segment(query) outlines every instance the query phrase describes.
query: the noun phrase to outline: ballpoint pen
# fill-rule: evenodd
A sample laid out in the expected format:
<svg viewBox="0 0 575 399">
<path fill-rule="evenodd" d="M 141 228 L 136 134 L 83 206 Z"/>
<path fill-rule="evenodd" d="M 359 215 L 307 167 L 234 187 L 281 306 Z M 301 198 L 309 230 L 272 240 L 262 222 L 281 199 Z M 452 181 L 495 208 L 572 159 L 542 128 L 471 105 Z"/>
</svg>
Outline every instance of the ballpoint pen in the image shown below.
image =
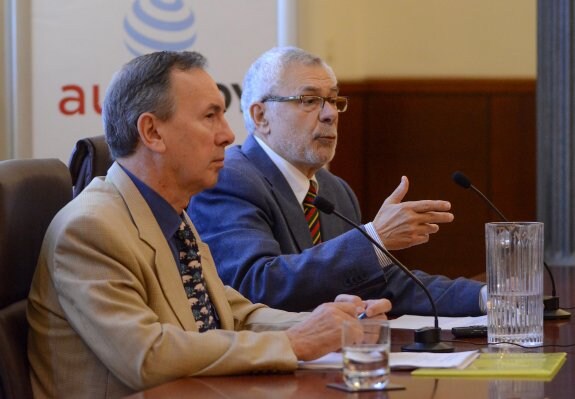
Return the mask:
<svg viewBox="0 0 575 399">
<path fill-rule="evenodd" d="M 367 318 L 367 316 L 366 312 L 363 312 L 359 314 L 357 318 L 359 319 L 357 320 L 361 320 Z"/>
</svg>

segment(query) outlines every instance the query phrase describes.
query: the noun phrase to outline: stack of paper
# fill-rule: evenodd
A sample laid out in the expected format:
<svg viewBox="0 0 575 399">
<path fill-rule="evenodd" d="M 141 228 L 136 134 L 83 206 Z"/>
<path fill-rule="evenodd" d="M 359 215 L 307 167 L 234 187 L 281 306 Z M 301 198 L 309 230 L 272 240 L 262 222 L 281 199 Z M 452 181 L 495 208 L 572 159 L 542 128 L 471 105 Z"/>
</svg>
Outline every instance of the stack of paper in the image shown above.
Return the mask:
<svg viewBox="0 0 575 399">
<path fill-rule="evenodd" d="M 436 353 L 396 352 L 390 353 L 390 368 L 393 370 L 412 370 L 418 368 L 455 368 L 459 369 L 467 367 L 478 355 L 478 351 L 468 351 L 464 352 L 444 353 Z M 342 353 L 331 353 L 313 361 L 299 362 L 299 369 L 339 369 L 343 367 Z"/>
<path fill-rule="evenodd" d="M 396 329 L 417 329 L 425 327 L 433 327 L 435 321 L 433 316 L 424 316 L 404 315 L 396 319 L 390 320 L 390 327 Z M 438 317 L 439 327 L 443 330 L 450 330 L 454 327 L 459 327 L 476 326 L 480 325 L 487 326 L 487 315 L 472 317 L 471 316 L 465 317 Z"/>
<path fill-rule="evenodd" d="M 416 352 L 404 352 L 390 353 L 390 366 L 392 370 L 410 370 L 420 368 L 446 368 L 463 369 L 470 365 L 479 355 L 478 350 L 471 351 L 444 353 Z"/>
</svg>

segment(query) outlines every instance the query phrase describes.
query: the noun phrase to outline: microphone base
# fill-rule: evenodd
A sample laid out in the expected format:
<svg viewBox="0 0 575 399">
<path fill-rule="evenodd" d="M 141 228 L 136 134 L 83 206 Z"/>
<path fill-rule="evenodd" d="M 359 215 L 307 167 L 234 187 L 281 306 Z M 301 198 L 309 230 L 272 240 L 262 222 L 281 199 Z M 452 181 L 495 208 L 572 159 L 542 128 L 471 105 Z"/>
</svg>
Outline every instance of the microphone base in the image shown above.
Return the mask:
<svg viewBox="0 0 575 399">
<path fill-rule="evenodd" d="M 559 308 L 559 298 L 555 296 L 544 296 L 544 320 L 549 320 L 568 319 L 571 317 L 571 313 Z"/>
<path fill-rule="evenodd" d="M 454 352 L 454 347 L 448 344 L 440 342 L 435 344 L 426 344 L 414 342 L 413 344 L 407 345 L 402 347 L 401 350 L 404 352 L 422 352 L 443 353 L 447 353 Z"/>
<path fill-rule="evenodd" d="M 433 327 L 423 327 L 425 328 L 418 329 L 414 331 L 414 343 L 401 347 L 402 352 L 423 352 L 446 353 L 453 352 L 455 348 L 451 345 L 440 341 L 441 329 Z"/>
</svg>

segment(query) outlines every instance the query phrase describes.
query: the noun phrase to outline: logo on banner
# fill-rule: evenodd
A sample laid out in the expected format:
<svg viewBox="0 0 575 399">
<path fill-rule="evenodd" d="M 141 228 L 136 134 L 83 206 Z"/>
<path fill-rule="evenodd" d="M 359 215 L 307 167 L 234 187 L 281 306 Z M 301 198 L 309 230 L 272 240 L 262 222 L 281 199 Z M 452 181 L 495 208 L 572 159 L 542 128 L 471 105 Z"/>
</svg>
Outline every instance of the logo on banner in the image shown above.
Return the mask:
<svg viewBox="0 0 575 399">
<path fill-rule="evenodd" d="M 195 24 L 195 16 L 189 4 L 185 4 L 184 0 L 136 0 L 124 19 L 125 43 L 126 47 L 131 54 L 136 56 L 162 50 L 179 51 L 190 49 L 196 40 Z"/>
<path fill-rule="evenodd" d="M 196 27 L 196 18 L 189 0 L 135 0 L 123 19 L 124 39 L 125 48 L 135 57 L 157 51 L 177 51 L 190 50 L 197 38 Z M 62 94 L 59 103 L 59 110 L 62 115 L 71 116 L 82 116 L 92 112 L 96 114 L 101 114 L 100 85 L 96 84 L 87 87 L 76 84 L 67 84 L 61 86 Z M 228 84 L 218 83 L 218 87 L 224 96 L 226 107 L 230 106 L 235 99 L 239 102 L 242 90 L 240 83 L 232 83 Z"/>
</svg>

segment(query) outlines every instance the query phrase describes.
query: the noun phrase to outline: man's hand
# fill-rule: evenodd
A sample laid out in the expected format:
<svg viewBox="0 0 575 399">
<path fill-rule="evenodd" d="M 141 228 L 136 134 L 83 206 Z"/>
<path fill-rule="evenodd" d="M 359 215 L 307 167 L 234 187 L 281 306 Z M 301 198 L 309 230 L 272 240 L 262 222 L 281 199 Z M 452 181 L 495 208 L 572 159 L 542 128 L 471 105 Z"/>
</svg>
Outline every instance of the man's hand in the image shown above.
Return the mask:
<svg viewBox="0 0 575 399">
<path fill-rule="evenodd" d="M 369 318 L 386 319 L 385 313 L 391 309 L 391 304 L 389 300 L 385 299 L 363 301 L 357 296 L 341 294 L 337 297 L 335 303 L 324 303 L 316 308 L 307 319 L 285 331 L 291 343 L 293 351 L 299 360 L 313 360 L 331 352 L 339 350 L 341 346 L 342 326 L 344 321 L 359 322 L 356 315 L 365 311 Z"/>
<path fill-rule="evenodd" d="M 389 250 L 398 250 L 428 242 L 430 234 L 436 233 L 439 229 L 438 223 L 448 223 L 454 220 L 454 215 L 449 212 L 451 206 L 450 202 L 439 200 L 425 200 L 401 202 L 408 191 L 409 183 L 407 177 L 403 176 L 399 185 L 394 191 L 384 202 L 373 221 L 373 225 L 385 247 Z"/>
<path fill-rule="evenodd" d="M 375 319 L 386 320 L 387 318 L 386 313 L 390 311 L 392 307 L 391 302 L 387 299 L 362 300 L 359 296 L 345 294 L 341 294 L 336 297 L 335 302 L 346 302 L 354 304 L 356 307 L 356 314 L 358 315 L 364 313 L 367 318 L 371 318 Z"/>
<path fill-rule="evenodd" d="M 349 320 L 353 320 L 357 321 L 356 314 L 356 305 L 348 302 L 339 302 L 337 303 L 325 303 L 315 308 L 307 319 L 293 326 L 286 331 L 294 352 L 298 360 L 312 360 L 320 357 L 328 353 L 339 350 L 341 347 L 342 326 L 344 321 Z"/>
</svg>

